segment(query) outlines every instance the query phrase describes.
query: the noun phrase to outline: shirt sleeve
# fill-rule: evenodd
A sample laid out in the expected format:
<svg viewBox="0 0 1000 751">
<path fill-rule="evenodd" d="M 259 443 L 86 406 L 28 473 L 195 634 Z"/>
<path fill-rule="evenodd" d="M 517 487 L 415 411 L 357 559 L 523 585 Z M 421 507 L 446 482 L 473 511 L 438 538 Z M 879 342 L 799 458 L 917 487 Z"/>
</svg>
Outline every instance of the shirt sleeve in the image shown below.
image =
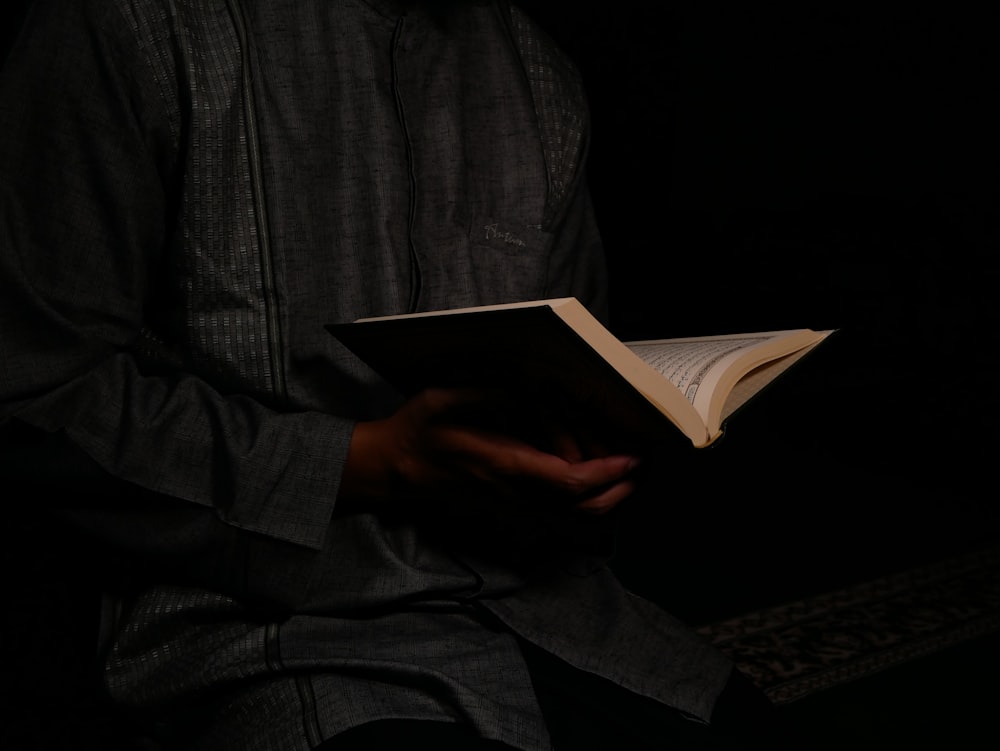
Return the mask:
<svg viewBox="0 0 1000 751">
<path fill-rule="evenodd" d="M 0 74 L 0 264 L 0 427 L 12 435 L 18 466 L 9 469 L 61 490 L 45 504 L 68 506 L 80 517 L 88 498 L 100 497 L 105 510 L 86 515 L 88 523 L 105 539 L 168 563 L 202 561 L 233 570 L 206 577 L 246 578 L 249 550 L 321 549 L 332 512 L 353 422 L 319 412 L 285 412 L 245 395 L 224 393 L 193 373 L 151 373 L 133 354 L 150 305 L 158 260 L 170 241 L 169 218 L 177 209 L 171 191 L 178 148 L 177 125 L 167 114 L 156 82 L 149 79 L 128 26 L 108 2 L 34 2 L 21 35 Z M 136 500 L 133 507 L 106 512 L 125 496 Z"/>
</svg>

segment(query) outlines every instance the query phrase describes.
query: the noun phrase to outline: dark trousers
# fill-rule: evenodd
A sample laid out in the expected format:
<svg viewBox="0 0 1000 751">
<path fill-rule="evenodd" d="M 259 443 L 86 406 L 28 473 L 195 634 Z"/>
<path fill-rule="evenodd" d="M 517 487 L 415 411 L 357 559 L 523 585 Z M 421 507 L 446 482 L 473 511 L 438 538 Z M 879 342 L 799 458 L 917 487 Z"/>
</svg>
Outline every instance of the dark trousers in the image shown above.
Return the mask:
<svg viewBox="0 0 1000 751">
<path fill-rule="evenodd" d="M 649 699 L 631 693 L 603 679 L 575 669 L 558 659 L 530 645 L 523 645 L 537 695 L 556 751 L 605 751 L 618 748 L 636 751 L 671 749 L 682 751 L 778 751 L 802 748 L 795 745 L 774 706 L 743 674 L 734 673 L 718 702 L 710 725 L 688 719 L 680 713 Z M 504 744 L 476 737 L 468 727 L 454 723 L 408 720 L 389 720 L 371 722 L 348 731 L 328 741 L 320 747 L 321 751 L 355 751 L 410 747 L 426 747 L 441 751 L 499 751 L 510 748 Z"/>
</svg>

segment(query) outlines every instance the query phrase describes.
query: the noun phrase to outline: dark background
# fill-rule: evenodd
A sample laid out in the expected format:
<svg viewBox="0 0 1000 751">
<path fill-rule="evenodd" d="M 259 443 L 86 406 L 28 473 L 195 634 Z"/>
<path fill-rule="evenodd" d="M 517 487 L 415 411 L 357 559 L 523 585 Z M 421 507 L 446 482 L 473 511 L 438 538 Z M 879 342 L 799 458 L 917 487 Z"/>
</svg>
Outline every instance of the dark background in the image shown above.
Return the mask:
<svg viewBox="0 0 1000 751">
<path fill-rule="evenodd" d="M 881 9 L 844 3 L 778 8 L 625 0 L 606 4 L 535 0 L 526 5 L 577 62 L 586 81 L 594 118 L 590 181 L 609 257 L 614 329 L 623 339 L 801 327 L 841 329 L 833 339 L 731 423 L 723 443 L 703 454 L 670 456 L 655 469 L 661 475 L 649 502 L 633 505 L 619 566 L 639 589 L 697 621 L 849 583 L 990 543 L 1000 530 L 996 488 L 1000 315 L 997 302 L 998 186 L 997 44 L 987 12 L 943 7 Z"/>
</svg>

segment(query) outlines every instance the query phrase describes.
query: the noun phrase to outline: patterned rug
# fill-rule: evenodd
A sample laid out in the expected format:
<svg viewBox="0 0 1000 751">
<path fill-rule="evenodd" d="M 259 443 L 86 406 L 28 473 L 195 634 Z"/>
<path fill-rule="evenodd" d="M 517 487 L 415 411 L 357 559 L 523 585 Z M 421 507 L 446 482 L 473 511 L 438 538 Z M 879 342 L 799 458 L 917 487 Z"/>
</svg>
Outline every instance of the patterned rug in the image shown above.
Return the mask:
<svg viewBox="0 0 1000 751">
<path fill-rule="evenodd" d="M 858 679 L 1000 629 L 1000 545 L 843 589 L 702 626 L 699 630 L 727 654 L 778 704 L 785 704 L 826 689 Z"/>
</svg>

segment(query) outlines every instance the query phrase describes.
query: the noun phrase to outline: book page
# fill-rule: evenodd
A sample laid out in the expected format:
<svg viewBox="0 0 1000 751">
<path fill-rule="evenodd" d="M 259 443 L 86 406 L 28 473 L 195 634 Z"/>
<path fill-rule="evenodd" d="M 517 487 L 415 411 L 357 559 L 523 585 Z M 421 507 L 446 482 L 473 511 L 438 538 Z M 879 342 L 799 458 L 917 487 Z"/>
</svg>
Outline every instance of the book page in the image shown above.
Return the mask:
<svg viewBox="0 0 1000 751">
<path fill-rule="evenodd" d="M 770 336 L 755 334 L 697 338 L 628 342 L 627 347 L 677 387 L 692 404 L 696 403 L 697 394 L 703 387 L 711 391 L 718 379 L 718 374 L 712 371 L 721 363 L 726 364 L 731 361 L 730 355 L 770 340 Z"/>
<path fill-rule="evenodd" d="M 768 384 L 772 382 L 782 373 L 813 349 L 812 345 L 775 360 L 759 366 L 738 381 L 725 401 L 722 412 L 722 420 L 724 421 L 764 388 Z"/>
</svg>

